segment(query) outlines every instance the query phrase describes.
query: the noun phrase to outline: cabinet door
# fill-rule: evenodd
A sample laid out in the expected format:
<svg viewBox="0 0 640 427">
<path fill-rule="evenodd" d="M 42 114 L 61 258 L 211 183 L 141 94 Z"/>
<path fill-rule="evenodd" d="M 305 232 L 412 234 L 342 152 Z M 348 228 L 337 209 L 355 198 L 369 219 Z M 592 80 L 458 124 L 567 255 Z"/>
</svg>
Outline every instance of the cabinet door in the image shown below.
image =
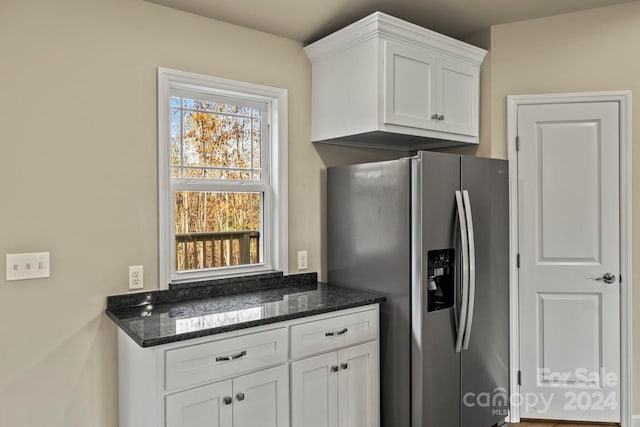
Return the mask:
<svg viewBox="0 0 640 427">
<path fill-rule="evenodd" d="M 425 51 L 416 48 L 385 41 L 384 46 L 384 93 L 383 120 L 385 124 L 405 126 L 426 129 L 435 129 L 438 122 L 431 117 L 438 112 L 435 111 L 436 95 L 435 87 L 437 60 L 435 56 Z"/>
<path fill-rule="evenodd" d="M 338 370 L 337 352 L 329 353 L 291 363 L 292 405 L 292 427 L 336 427 L 338 423 Z"/>
<path fill-rule="evenodd" d="M 232 427 L 232 405 L 223 403 L 225 397 L 231 398 L 232 394 L 232 381 L 228 380 L 213 384 L 174 394 L 166 397 L 166 427 Z"/>
<path fill-rule="evenodd" d="M 438 130 L 447 132 L 474 136 L 478 136 L 479 100 L 479 69 L 464 63 L 442 58 L 438 63 L 438 96 L 437 109 L 441 119 L 438 125 Z"/>
<path fill-rule="evenodd" d="M 281 366 L 238 377 L 233 380 L 233 391 L 234 395 L 233 412 L 234 427 L 289 427 L 289 382 L 287 366 Z"/>
<path fill-rule="evenodd" d="M 339 427 L 379 427 L 379 357 L 378 341 L 347 348 L 338 352 L 338 359 L 340 370 L 338 378 L 339 414 Z"/>
</svg>

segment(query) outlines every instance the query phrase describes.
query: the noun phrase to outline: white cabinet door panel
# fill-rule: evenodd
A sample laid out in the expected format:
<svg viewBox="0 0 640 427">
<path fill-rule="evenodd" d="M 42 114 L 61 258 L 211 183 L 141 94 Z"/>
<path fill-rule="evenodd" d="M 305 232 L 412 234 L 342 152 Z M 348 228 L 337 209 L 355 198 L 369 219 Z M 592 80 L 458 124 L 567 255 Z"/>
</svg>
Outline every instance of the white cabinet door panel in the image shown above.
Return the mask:
<svg viewBox="0 0 640 427">
<path fill-rule="evenodd" d="M 429 52 L 407 46 L 385 41 L 384 45 L 385 53 L 384 59 L 385 63 L 384 72 L 384 123 L 426 129 L 433 129 L 437 122 L 431 118 L 435 111 L 435 86 L 437 58 Z"/>
<path fill-rule="evenodd" d="M 289 379 L 287 366 L 280 366 L 233 379 L 233 391 L 234 395 L 233 412 L 234 427 L 289 427 Z"/>
<path fill-rule="evenodd" d="M 166 427 L 232 427 L 232 405 L 224 403 L 223 399 L 232 395 L 232 381 L 228 380 L 167 396 L 166 399 Z"/>
<path fill-rule="evenodd" d="M 474 136 L 478 136 L 479 132 L 479 69 L 463 63 L 442 58 L 438 62 L 438 90 L 437 111 L 443 120 L 438 120 L 438 129 L 442 131 Z"/>
<path fill-rule="evenodd" d="M 292 427 L 336 427 L 338 423 L 338 370 L 337 352 L 325 354 L 291 363 L 291 381 Z"/>
<path fill-rule="evenodd" d="M 379 423 L 379 378 L 378 341 L 363 344 L 338 351 L 338 360 L 340 367 L 340 372 L 338 377 L 339 415 L 338 427 L 377 427 Z"/>
</svg>

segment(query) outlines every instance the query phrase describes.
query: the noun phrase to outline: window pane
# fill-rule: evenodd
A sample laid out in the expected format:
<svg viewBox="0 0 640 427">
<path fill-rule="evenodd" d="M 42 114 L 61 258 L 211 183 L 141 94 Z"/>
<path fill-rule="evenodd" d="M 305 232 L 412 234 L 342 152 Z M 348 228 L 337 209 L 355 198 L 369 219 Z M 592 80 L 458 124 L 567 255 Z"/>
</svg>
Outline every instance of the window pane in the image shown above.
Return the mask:
<svg viewBox="0 0 640 427">
<path fill-rule="evenodd" d="M 229 103 L 218 103 L 193 97 L 182 98 L 175 96 L 172 99 L 172 106 L 177 103 L 177 108 L 171 108 L 171 121 L 172 165 L 180 169 L 179 177 L 203 179 L 230 180 L 260 180 L 262 156 L 262 108 L 246 107 Z"/>
<path fill-rule="evenodd" d="M 175 192 L 175 201 L 176 271 L 194 270 L 226 266 L 243 265 L 260 263 L 262 259 L 261 241 L 262 229 L 262 193 L 250 192 L 198 192 Z"/>
<path fill-rule="evenodd" d="M 184 98 L 183 101 L 183 107 L 187 109 L 203 111 L 224 113 L 235 114 L 233 115 L 251 116 L 251 108 L 242 106 L 211 102 L 202 100 Z"/>
<path fill-rule="evenodd" d="M 250 171 L 227 169 L 217 169 L 195 168 L 183 168 L 183 177 L 188 178 L 220 179 L 247 180 L 260 180 L 259 174 L 257 177 L 251 175 Z"/>
<path fill-rule="evenodd" d="M 254 169 L 260 169 L 261 145 L 260 143 L 261 139 L 261 120 L 255 118 L 252 123 L 252 128 L 253 144 L 252 148 L 253 150 L 252 154 L 253 166 Z"/>
<path fill-rule="evenodd" d="M 260 133 L 252 132 L 252 119 L 210 113 L 184 111 L 183 116 L 183 143 L 184 151 L 182 160 L 185 166 L 200 166 L 224 169 L 252 169 L 252 151 L 258 154 L 258 165 L 259 157 Z M 232 173 L 223 177 L 225 179 L 237 179 Z"/>
<path fill-rule="evenodd" d="M 179 166 L 181 162 L 181 141 L 180 118 L 181 113 L 179 109 L 171 109 L 170 133 L 171 141 L 171 166 Z"/>
</svg>

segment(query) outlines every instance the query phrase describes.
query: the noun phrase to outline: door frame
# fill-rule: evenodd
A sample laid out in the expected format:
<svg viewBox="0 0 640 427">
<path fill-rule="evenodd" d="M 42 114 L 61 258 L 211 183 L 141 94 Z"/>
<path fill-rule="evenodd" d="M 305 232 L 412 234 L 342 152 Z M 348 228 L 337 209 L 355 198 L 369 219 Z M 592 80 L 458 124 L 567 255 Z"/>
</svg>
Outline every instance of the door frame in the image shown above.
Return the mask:
<svg viewBox="0 0 640 427">
<path fill-rule="evenodd" d="M 620 397 L 621 427 L 632 427 L 632 390 L 633 386 L 632 375 L 632 239 L 632 177 L 631 136 L 631 91 L 615 91 L 607 92 L 525 95 L 507 96 L 507 140 L 509 165 L 510 253 L 511 260 L 510 265 L 510 389 L 512 394 L 519 394 L 518 373 L 520 369 L 519 340 L 519 286 L 516 259 L 518 251 L 518 169 L 516 143 L 517 131 L 517 114 L 519 105 L 600 102 L 618 102 L 620 117 L 620 248 L 621 270 L 620 297 L 621 333 Z M 509 421 L 520 422 L 520 413 L 517 399 L 511 399 Z"/>
</svg>

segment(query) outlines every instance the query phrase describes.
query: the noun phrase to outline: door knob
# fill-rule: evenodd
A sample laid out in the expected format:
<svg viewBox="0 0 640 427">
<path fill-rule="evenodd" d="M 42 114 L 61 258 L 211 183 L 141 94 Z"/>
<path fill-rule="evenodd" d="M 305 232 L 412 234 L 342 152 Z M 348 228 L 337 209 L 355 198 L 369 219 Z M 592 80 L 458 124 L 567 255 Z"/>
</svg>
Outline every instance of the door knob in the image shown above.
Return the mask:
<svg viewBox="0 0 640 427">
<path fill-rule="evenodd" d="M 226 405 L 228 405 L 232 403 L 232 398 L 229 396 L 225 396 L 223 399 L 223 403 Z"/>
<path fill-rule="evenodd" d="M 431 119 L 435 120 L 439 120 L 439 115 L 437 114 L 433 114 L 431 117 Z"/>
<path fill-rule="evenodd" d="M 237 393 L 236 395 L 236 399 L 239 401 L 243 401 L 245 398 L 245 397 L 244 393 Z"/>
<path fill-rule="evenodd" d="M 611 284 L 615 282 L 616 280 L 616 275 L 611 273 L 606 273 L 601 277 L 595 279 L 595 280 L 605 282 L 603 283 Z"/>
</svg>

